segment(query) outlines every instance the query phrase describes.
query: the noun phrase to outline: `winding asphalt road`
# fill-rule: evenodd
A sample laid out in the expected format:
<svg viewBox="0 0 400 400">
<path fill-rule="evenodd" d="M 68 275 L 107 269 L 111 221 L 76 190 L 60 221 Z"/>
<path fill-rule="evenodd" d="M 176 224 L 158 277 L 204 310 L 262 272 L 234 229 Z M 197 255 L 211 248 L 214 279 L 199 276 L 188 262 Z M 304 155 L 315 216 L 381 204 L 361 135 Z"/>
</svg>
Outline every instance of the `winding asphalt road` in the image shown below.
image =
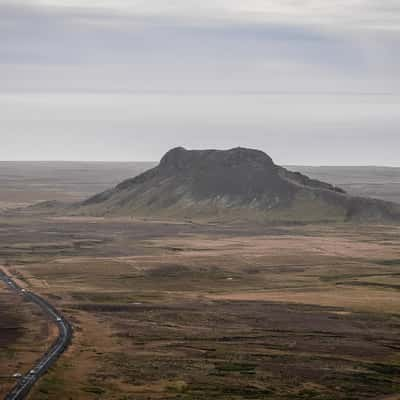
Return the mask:
<svg viewBox="0 0 400 400">
<path fill-rule="evenodd" d="M 38 380 L 56 361 L 62 353 L 68 346 L 72 337 L 72 329 L 69 323 L 54 307 L 45 300 L 37 295 L 20 287 L 14 280 L 0 270 L 0 279 L 12 290 L 23 296 L 25 300 L 30 301 L 38 305 L 41 309 L 43 313 L 56 323 L 59 331 L 59 335 L 51 347 L 37 362 L 30 371 L 21 377 L 11 391 L 7 395 L 4 400 L 20 400 L 25 398 L 33 386 Z"/>
</svg>

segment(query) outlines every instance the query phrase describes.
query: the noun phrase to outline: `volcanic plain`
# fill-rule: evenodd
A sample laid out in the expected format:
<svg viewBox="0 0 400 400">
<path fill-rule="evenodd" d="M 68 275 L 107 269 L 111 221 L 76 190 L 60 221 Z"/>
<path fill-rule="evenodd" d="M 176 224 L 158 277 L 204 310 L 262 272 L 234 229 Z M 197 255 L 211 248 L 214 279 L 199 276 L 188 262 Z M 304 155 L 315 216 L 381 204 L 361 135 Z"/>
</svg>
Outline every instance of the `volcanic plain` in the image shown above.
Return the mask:
<svg viewBox="0 0 400 400">
<path fill-rule="evenodd" d="M 11 207 L 0 216 L 0 259 L 3 267 L 29 289 L 43 296 L 63 312 L 74 326 L 74 339 L 69 349 L 40 381 L 30 396 L 30 400 L 59 399 L 267 399 L 399 399 L 400 387 L 400 226 L 345 223 L 317 224 L 270 224 L 200 220 L 173 221 L 152 218 L 61 216 L 49 216 Z M 3 394 L 12 382 L 11 373 L 28 370 L 30 364 L 54 337 L 54 330 L 33 306 L 26 304 L 2 287 L 0 294 L 0 366 Z M 65 190 L 65 199 L 72 196 Z M 62 187 L 57 195 L 62 199 Z"/>
</svg>

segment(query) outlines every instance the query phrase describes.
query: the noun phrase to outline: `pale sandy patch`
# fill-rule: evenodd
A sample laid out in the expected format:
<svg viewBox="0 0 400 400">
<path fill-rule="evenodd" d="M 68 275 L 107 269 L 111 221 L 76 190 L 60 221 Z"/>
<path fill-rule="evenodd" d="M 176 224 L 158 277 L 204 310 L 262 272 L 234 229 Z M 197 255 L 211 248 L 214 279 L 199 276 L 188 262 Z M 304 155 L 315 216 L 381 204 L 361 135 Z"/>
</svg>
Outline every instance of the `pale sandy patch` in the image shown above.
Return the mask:
<svg viewBox="0 0 400 400">
<path fill-rule="evenodd" d="M 251 301 L 267 301 L 284 302 L 316 305 L 348 308 L 357 311 L 363 311 L 391 313 L 400 313 L 400 296 L 398 292 L 386 289 L 382 290 L 359 288 L 328 288 L 321 290 L 308 291 L 295 290 L 275 291 L 277 290 L 250 292 L 235 292 L 223 294 L 209 295 L 207 297 L 214 300 Z"/>
<path fill-rule="evenodd" d="M 260 254 L 264 256 L 271 256 L 284 253 L 296 254 L 299 257 L 308 254 L 321 255 L 333 257 L 370 258 L 372 259 L 394 257 L 399 257 L 400 253 L 398 247 L 394 245 L 384 245 L 377 243 L 334 237 L 316 237 L 312 236 L 308 237 L 290 236 L 250 236 L 229 238 L 223 237 L 217 239 L 199 235 L 195 237 L 165 239 L 148 241 L 155 247 L 174 248 L 181 249 L 187 255 L 193 255 L 201 252 L 205 255 L 213 254 L 216 252 L 230 252 L 239 253 L 245 256 Z"/>
</svg>

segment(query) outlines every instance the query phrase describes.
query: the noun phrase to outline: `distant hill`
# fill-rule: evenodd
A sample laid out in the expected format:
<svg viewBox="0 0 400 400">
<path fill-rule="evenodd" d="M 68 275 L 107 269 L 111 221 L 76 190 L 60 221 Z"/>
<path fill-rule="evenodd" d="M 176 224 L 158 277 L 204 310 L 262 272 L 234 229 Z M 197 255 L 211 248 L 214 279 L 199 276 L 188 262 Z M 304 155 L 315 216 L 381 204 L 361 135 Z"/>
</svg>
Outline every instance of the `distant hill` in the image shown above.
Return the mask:
<svg viewBox="0 0 400 400">
<path fill-rule="evenodd" d="M 292 170 L 297 171 L 310 177 L 316 179 L 329 182 L 342 188 L 352 195 L 366 197 L 370 197 L 388 201 L 400 203 L 400 167 L 364 166 L 359 167 L 355 166 L 286 166 Z"/>
<path fill-rule="evenodd" d="M 115 187 L 90 198 L 79 205 L 79 213 L 91 215 L 125 215 L 158 216 L 185 218 L 205 217 L 210 218 L 238 218 L 279 221 L 344 221 L 348 220 L 369 221 L 387 221 L 400 220 L 400 205 L 379 200 L 350 196 L 343 190 L 328 183 L 309 178 L 301 173 L 293 172 L 276 165 L 268 155 L 258 150 L 239 148 L 224 151 L 220 150 L 187 150 L 180 147 L 173 149 L 166 153 L 157 166 L 133 178 L 124 181 Z"/>
</svg>

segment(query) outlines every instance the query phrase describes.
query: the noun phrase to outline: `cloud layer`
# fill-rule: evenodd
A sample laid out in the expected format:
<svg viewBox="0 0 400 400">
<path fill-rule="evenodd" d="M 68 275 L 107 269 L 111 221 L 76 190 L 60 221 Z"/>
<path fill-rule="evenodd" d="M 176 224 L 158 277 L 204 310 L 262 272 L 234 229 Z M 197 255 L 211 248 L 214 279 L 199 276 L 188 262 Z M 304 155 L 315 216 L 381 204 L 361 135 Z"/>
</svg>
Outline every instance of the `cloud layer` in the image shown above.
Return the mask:
<svg viewBox="0 0 400 400">
<path fill-rule="evenodd" d="M 400 54 L 394 50 L 400 46 L 400 34 L 394 29 L 396 18 L 400 13 L 395 3 L 385 2 L 385 8 L 371 0 L 343 2 L 337 1 L 329 2 L 329 6 L 321 7 L 319 1 L 284 1 L 279 3 L 270 1 L 206 1 L 201 3 L 189 1 L 95 1 L 46 1 L 0 3 L 0 89 L 7 91 L 18 90 L 163 90 L 298 91 L 327 91 L 336 90 L 392 92 L 398 89 L 398 72 L 400 65 Z M 352 15 L 357 15 L 358 24 L 352 20 L 351 29 L 342 27 Z M 385 30 L 374 28 L 384 24 Z"/>
<path fill-rule="evenodd" d="M 107 137 L 106 126 L 116 138 L 126 138 L 127 132 L 147 132 L 143 149 L 131 159 L 147 154 L 146 158 L 157 158 L 171 144 L 197 145 L 196 138 L 203 129 L 210 130 L 204 147 L 246 145 L 245 141 L 259 147 L 273 145 L 282 162 L 298 162 L 313 157 L 317 163 L 329 158 L 320 139 L 325 136 L 334 148 L 339 130 L 372 143 L 368 155 L 375 149 L 383 130 L 391 147 L 400 146 L 399 134 L 400 120 L 385 103 L 397 102 L 400 91 L 400 3 L 396 0 L 246 0 L 176 0 L 172 1 L 158 0 L 24 0 L 0 1 L 0 89 L 4 111 L 0 117 L 5 140 L 10 140 L 13 134 L 36 138 L 41 145 L 33 149 L 30 145 L 20 154 L 12 144 L 5 146 L 0 158 L 28 157 L 30 151 L 36 151 L 30 158 L 69 158 L 78 155 L 76 150 L 66 155 L 67 146 L 58 152 L 48 144 L 55 135 L 67 142 L 68 128 L 88 138 L 103 140 Z M 318 158 L 311 147 L 301 160 L 282 147 L 279 137 L 314 140 L 321 145 Z M 43 102 L 39 111 L 30 95 L 52 93 L 60 120 L 52 120 L 52 102 Z M 101 108 L 97 101 L 103 92 L 118 95 L 117 105 L 127 114 L 118 113 L 113 107 Z M 123 148 L 109 146 L 112 156 L 98 150 L 98 156 L 81 154 L 80 158 L 127 158 Z M 148 121 L 138 120 L 135 113 L 129 111 L 139 99 L 135 96 L 141 93 Z M 92 108 L 86 102 L 84 115 L 76 108 L 70 109 L 71 94 L 79 105 L 79 98 L 92 99 Z M 262 102 L 265 111 L 252 114 L 260 95 L 275 95 L 269 105 Z M 207 105 L 222 96 L 225 107 L 217 107 L 217 117 Z M 307 95 L 335 96 L 320 106 Z M 166 136 L 160 149 L 155 150 L 154 142 L 158 131 Z M 208 111 L 200 116 L 186 104 Z M 386 163 L 382 152 L 372 163 Z M 176 96 L 189 96 L 187 102 L 176 101 Z M 40 115 L 42 119 L 29 123 L 31 115 Z M 346 113 L 349 101 L 358 105 L 350 108 L 352 115 Z M 152 102 L 146 103 L 148 93 L 154 96 Z M 315 110 L 321 115 L 316 127 Z M 367 157 L 359 156 L 360 162 L 365 164 Z M 95 118 L 100 112 L 101 122 Z M 190 96 L 199 96 L 197 102 Z M 263 142 L 263 133 L 269 133 Z M 94 98 L 87 94 L 98 93 Z M 154 123 L 158 118 L 163 124 Z"/>
<path fill-rule="evenodd" d="M 317 24 L 331 24 L 343 26 L 347 25 L 353 29 L 364 28 L 370 29 L 399 30 L 400 14 L 400 6 L 397 0 L 332 0 L 328 2 L 323 0 L 254 0 L 204 0 L 200 2 L 193 0 L 176 0 L 172 1 L 158 0 L 145 1 L 141 0 L 87 0 L 83 2 L 79 0 L 31 0 L 28 4 L 45 7 L 70 8 L 82 10 L 94 10 L 108 12 L 115 12 L 145 17 L 173 17 L 188 20 L 219 20 L 228 20 L 236 22 L 275 22 Z"/>
</svg>

